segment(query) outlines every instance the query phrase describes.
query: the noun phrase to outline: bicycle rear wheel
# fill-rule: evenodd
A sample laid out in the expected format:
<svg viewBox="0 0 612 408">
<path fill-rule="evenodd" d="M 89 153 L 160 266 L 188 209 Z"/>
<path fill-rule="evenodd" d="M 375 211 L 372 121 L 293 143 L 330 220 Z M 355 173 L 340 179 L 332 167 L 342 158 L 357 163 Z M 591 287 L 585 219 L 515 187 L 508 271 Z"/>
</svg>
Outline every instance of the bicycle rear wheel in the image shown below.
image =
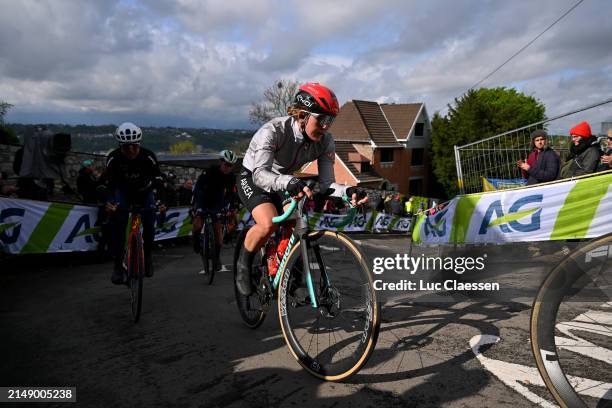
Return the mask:
<svg viewBox="0 0 612 408">
<path fill-rule="evenodd" d="M 144 257 L 144 252 L 142 242 L 142 237 L 135 235 L 131 236 L 128 248 L 128 283 L 130 291 L 132 316 L 135 323 L 138 322 L 141 314 L 142 305 L 143 283 L 144 270 L 145 266 Z"/>
<path fill-rule="evenodd" d="M 214 255 L 214 237 L 211 224 L 205 221 L 201 235 L 202 239 L 202 250 L 201 255 L 203 266 L 204 273 L 207 280 L 208 285 L 211 285 L 214 279 L 215 272 L 213 264 Z"/>
<path fill-rule="evenodd" d="M 284 337 L 291 352 L 303 368 L 311 374 L 323 380 L 338 381 L 345 379 L 359 371 L 367 361 L 375 346 L 379 332 L 380 310 L 373 284 L 372 276 L 360 250 L 346 235 L 329 231 L 310 232 L 308 239 L 308 257 L 315 295 L 319 304 L 315 309 L 310 302 L 303 274 L 302 247 L 306 242 L 299 242 L 293 247 L 281 276 L 278 296 L 279 317 Z"/>
<path fill-rule="evenodd" d="M 237 289 L 236 284 L 237 264 L 243 244 L 248 228 L 244 228 L 239 234 L 236 245 L 234 249 L 233 268 L 233 281 L 235 297 L 241 318 L 248 327 L 254 329 L 259 327 L 264 322 L 271 299 L 268 300 L 261 291 L 255 291 L 249 296 L 243 296 Z M 264 266 L 265 258 L 261 256 L 262 251 L 253 259 L 253 265 L 261 270 Z M 264 275 L 260 272 L 258 275 L 253 274 L 253 283 L 255 287 L 259 286 L 258 278 Z"/>
<path fill-rule="evenodd" d="M 575 251 L 565 258 L 551 271 L 542 284 L 533 303 L 531 322 L 531 337 L 532 349 L 538 369 L 547 387 L 561 407 L 612 407 L 612 373 L 610 369 L 612 362 L 612 233 L 589 243 Z"/>
</svg>

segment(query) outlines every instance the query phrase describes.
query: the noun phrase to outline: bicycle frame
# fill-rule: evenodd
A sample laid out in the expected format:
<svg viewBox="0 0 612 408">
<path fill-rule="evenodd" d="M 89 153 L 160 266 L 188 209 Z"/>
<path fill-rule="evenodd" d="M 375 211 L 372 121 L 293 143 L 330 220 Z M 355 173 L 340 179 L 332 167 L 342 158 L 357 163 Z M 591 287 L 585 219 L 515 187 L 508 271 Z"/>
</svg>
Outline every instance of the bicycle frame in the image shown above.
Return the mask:
<svg viewBox="0 0 612 408">
<path fill-rule="evenodd" d="M 307 220 L 303 213 L 303 208 L 305 200 L 298 202 L 293 200 L 289 209 L 282 215 L 273 219 L 273 223 L 282 223 L 294 212 L 297 205 L 298 215 L 295 226 L 292 231 L 288 244 L 284 252 L 276 273 L 272 282 L 272 288 L 276 291 L 280 282 L 280 277 L 286 265 L 287 261 L 296 241 L 300 241 L 303 262 L 303 273 L 305 273 L 307 287 L 313 308 L 317 308 L 318 304 L 314 289 L 308 255 L 308 250 L 310 249 L 309 240 L 305 238 L 310 231 L 309 225 Z M 340 227 L 351 223 L 356 213 L 356 207 L 352 206 L 346 197 L 345 200 L 350 206 L 350 210 L 346 217 L 337 223 L 334 227 Z M 321 265 L 323 274 L 325 274 L 324 266 Z"/>
<path fill-rule="evenodd" d="M 133 256 L 131 248 L 129 244 L 131 242 L 131 238 L 135 235 L 141 235 L 141 218 L 140 214 L 136 213 L 132 213 L 130 217 L 131 221 L 130 231 L 126 240 L 126 251 L 125 251 L 127 259 L 128 265 L 131 263 L 131 257 Z M 142 272 L 139 269 L 138 273 Z M 140 240 L 142 243 L 142 236 Z"/>
</svg>

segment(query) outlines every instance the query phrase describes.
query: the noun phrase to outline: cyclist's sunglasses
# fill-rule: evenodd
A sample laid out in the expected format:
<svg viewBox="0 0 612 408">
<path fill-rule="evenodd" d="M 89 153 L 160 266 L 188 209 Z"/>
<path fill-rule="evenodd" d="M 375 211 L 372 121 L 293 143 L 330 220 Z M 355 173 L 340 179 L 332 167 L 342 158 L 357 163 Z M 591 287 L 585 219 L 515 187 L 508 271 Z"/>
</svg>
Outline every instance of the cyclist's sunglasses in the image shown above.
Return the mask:
<svg viewBox="0 0 612 408">
<path fill-rule="evenodd" d="M 121 143 L 120 146 L 122 148 L 126 148 L 126 149 L 131 147 L 133 148 L 138 147 L 141 145 L 138 143 Z"/>
<path fill-rule="evenodd" d="M 313 116 L 321 127 L 327 127 L 331 126 L 331 125 L 335 119 L 335 116 L 323 114 L 321 114 L 309 112 L 309 115 Z"/>
</svg>

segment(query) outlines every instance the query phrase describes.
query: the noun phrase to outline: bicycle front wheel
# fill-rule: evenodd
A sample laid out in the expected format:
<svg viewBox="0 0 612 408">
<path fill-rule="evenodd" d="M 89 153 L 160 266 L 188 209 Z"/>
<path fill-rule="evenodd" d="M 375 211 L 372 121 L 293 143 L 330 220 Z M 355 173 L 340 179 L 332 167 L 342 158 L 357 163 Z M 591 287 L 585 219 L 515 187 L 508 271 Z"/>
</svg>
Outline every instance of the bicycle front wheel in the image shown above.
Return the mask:
<svg viewBox="0 0 612 408">
<path fill-rule="evenodd" d="M 134 235 L 130 239 L 128 250 L 128 283 L 130 291 L 132 316 L 135 323 L 139 321 L 142 307 L 143 280 L 145 264 L 144 259 L 144 253 L 142 241 L 142 238 Z"/>
<path fill-rule="evenodd" d="M 610 368 L 612 358 L 612 234 L 593 241 L 578 249 L 565 258 L 551 271 L 542 284 L 534 301 L 531 318 L 531 337 L 532 349 L 538 369 L 547 387 L 561 407 L 612 407 L 612 373 Z"/>
<path fill-rule="evenodd" d="M 352 240 L 340 233 L 328 231 L 310 232 L 306 240 L 297 243 L 291 250 L 286 266 L 281 273 L 278 297 L 279 316 L 283 334 L 292 354 L 306 371 L 322 380 L 337 381 L 345 379 L 359 371 L 367 361 L 376 344 L 380 322 L 380 308 L 373 285 L 373 279 L 362 253 Z M 313 307 L 311 295 L 307 289 L 301 245 L 308 245 L 308 263 L 311 274 L 317 307 Z"/>
</svg>

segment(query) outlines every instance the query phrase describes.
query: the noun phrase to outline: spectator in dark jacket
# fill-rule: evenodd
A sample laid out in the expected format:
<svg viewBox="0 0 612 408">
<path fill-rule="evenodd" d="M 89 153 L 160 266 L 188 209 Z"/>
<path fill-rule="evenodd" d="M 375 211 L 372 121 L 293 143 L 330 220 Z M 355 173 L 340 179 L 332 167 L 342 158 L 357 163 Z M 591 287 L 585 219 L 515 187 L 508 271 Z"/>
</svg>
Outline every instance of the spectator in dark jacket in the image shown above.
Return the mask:
<svg viewBox="0 0 612 408">
<path fill-rule="evenodd" d="M 175 184 L 176 175 L 171 172 L 162 175 L 163 179 L 163 185 L 158 192 L 160 197 L 165 204 L 169 207 L 173 207 L 177 205 L 177 192 Z"/>
<path fill-rule="evenodd" d="M 193 180 L 187 179 L 181 187 L 177 190 L 178 202 L 178 206 L 190 206 L 191 204 L 193 193 Z"/>
<path fill-rule="evenodd" d="M 93 160 L 88 159 L 82 161 L 82 165 L 77 178 L 77 191 L 81 195 L 83 204 L 96 204 L 98 201 L 98 195 L 97 188 L 99 185 L 98 179 L 94 170 L 94 164 Z"/>
<path fill-rule="evenodd" d="M 570 147 L 570 152 L 573 157 L 566 172 L 562 175 L 565 177 L 574 177 L 592 173 L 595 171 L 600 161 L 601 152 L 598 140 L 596 136 L 592 135 L 589 123 L 585 121 L 573 127 L 570 131 L 573 143 Z"/>
<path fill-rule="evenodd" d="M 402 216 L 404 208 L 403 207 L 403 203 L 402 203 L 400 194 L 398 193 L 399 194 L 395 194 L 390 202 L 390 206 L 391 214 L 395 216 Z"/>
<path fill-rule="evenodd" d="M 607 148 L 604 152 L 600 159 L 600 162 L 597 168 L 597 172 L 602 171 L 612 170 L 612 129 L 609 129 L 607 136 Z"/>
<path fill-rule="evenodd" d="M 527 185 L 531 185 L 556 180 L 559 174 L 560 162 L 559 156 L 554 150 L 547 146 L 547 133 L 543 130 L 537 130 L 531 133 L 531 148 L 532 150 L 527 159 L 527 162 L 520 161 L 516 164 L 523 170 L 524 177 L 528 179 Z"/>
</svg>

